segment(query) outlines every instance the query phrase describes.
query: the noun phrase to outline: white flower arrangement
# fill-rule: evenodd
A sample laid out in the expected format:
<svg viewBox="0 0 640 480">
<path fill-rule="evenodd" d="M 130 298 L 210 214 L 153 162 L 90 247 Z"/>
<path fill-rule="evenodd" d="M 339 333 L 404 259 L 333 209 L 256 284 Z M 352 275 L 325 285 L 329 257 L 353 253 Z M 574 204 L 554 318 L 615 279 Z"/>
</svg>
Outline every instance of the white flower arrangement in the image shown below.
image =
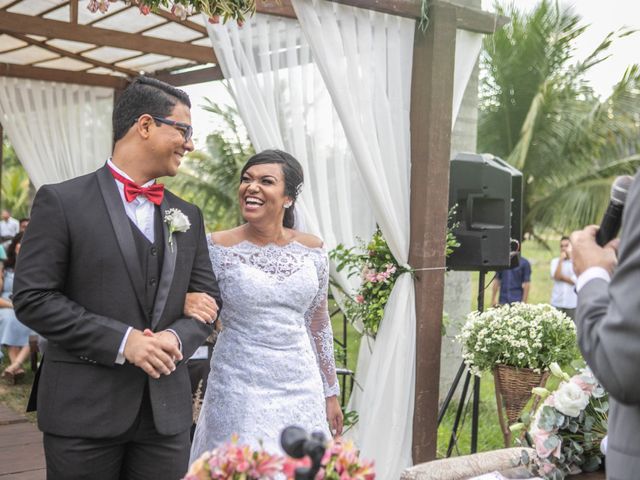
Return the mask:
<svg viewBox="0 0 640 480">
<path fill-rule="evenodd" d="M 457 339 L 463 345 L 463 359 L 473 374 L 478 375 L 483 371 L 492 369 L 498 364 L 531 369 L 538 373 L 548 370 L 552 363 L 566 364 L 579 356 L 577 349 L 574 322 L 563 313 L 547 304 L 533 304 L 515 303 L 481 312 L 471 312 Z"/>
<path fill-rule="evenodd" d="M 179 232 L 184 232 L 188 231 L 191 225 L 189 219 L 181 210 L 174 208 L 165 211 L 164 222 L 167 223 L 169 232 L 168 237 L 168 241 L 171 251 L 173 251 L 173 237 L 174 233 Z"/>
<path fill-rule="evenodd" d="M 561 480 L 582 471 L 590 472 L 600 468 L 606 449 L 606 437 L 608 425 L 608 394 L 588 368 L 584 368 L 572 377 L 562 371 L 558 364 L 553 364 L 551 368 L 552 374 L 562 380 L 554 392 L 541 387 L 533 389 L 533 393 L 541 397 L 542 403 L 533 417 L 530 424 L 524 423 L 513 424 L 510 428 L 513 432 L 519 432 L 526 428 L 528 432 L 525 438 L 530 445 L 534 447 L 535 453 L 532 458 L 525 454 L 520 461 L 527 465 L 532 473 L 548 480 Z"/>
</svg>

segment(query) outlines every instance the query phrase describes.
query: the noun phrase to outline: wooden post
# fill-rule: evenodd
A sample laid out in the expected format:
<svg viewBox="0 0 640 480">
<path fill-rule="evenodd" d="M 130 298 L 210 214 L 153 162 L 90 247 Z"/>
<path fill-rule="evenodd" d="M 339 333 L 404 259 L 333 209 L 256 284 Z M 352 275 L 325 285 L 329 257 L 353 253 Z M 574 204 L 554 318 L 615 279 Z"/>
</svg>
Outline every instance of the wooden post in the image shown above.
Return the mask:
<svg viewBox="0 0 640 480">
<path fill-rule="evenodd" d="M 415 277 L 416 299 L 416 367 L 415 406 L 413 424 L 413 462 L 419 463 L 434 459 L 436 455 L 437 439 L 438 390 L 440 366 L 441 326 L 443 307 L 446 227 L 448 210 L 449 170 L 456 28 L 456 7 L 439 1 L 429 9 L 430 19 L 427 31 L 423 32 L 416 26 L 414 47 L 410 120 L 411 124 L 411 226 L 409 264 L 417 270 Z M 435 270 L 419 270 L 431 267 Z"/>
</svg>

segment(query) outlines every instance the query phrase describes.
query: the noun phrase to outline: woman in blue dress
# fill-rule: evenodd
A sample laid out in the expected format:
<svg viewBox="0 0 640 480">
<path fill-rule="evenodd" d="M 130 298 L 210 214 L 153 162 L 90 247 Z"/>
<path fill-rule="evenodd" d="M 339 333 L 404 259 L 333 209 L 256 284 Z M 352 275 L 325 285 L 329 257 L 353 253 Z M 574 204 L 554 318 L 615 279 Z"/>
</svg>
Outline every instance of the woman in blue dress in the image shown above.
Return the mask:
<svg viewBox="0 0 640 480">
<path fill-rule="evenodd" d="M 33 333 L 30 329 L 19 322 L 14 312 L 11 298 L 15 264 L 23 234 L 22 232 L 15 236 L 7 250 L 7 258 L 0 273 L 1 292 L 0 301 L 0 344 L 7 347 L 10 365 L 2 372 L 2 376 L 8 383 L 15 383 L 24 373 L 22 365 L 29 355 L 29 336 Z"/>
</svg>

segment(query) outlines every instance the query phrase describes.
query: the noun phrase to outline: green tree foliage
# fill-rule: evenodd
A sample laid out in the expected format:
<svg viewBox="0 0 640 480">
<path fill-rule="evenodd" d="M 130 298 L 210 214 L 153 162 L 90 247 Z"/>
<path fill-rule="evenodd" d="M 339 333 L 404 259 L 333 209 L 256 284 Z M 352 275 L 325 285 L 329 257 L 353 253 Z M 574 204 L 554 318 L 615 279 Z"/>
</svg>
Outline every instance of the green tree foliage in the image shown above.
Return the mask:
<svg viewBox="0 0 640 480">
<path fill-rule="evenodd" d="M 217 105 L 208 98 L 205 110 L 216 116 L 221 122 L 219 127 L 206 138 L 206 151 L 199 151 L 189 154 L 178 175 L 166 182 L 181 196 L 202 208 L 207 228 L 212 231 L 231 228 L 242 223 L 237 194 L 241 169 L 248 157 L 254 154 L 254 150 L 240 123 L 238 112 L 233 107 Z"/>
<path fill-rule="evenodd" d="M 26 172 L 20 163 L 14 150 L 5 135 L 3 139 L 2 150 L 2 157 L 1 202 L 2 208 L 7 208 L 12 212 L 12 216 L 16 218 L 23 218 L 29 216 L 30 204 L 30 182 Z"/>
<path fill-rule="evenodd" d="M 607 99 L 598 98 L 585 78 L 589 70 L 606 59 L 611 45 L 616 39 L 635 33 L 629 30 L 622 30 L 608 34 L 590 55 L 581 62 L 574 61 L 574 42 L 589 27 L 582 24 L 579 16 L 548 0 L 543 0 L 529 13 L 522 13 L 512 4 L 505 8 L 497 6 L 498 13 L 511 17 L 511 23 L 491 36 L 486 37 L 481 61 L 482 75 L 478 144 L 480 151 L 496 154 L 523 172 L 524 188 L 524 232 L 535 235 L 548 227 L 560 233 L 598 222 L 607 204 L 611 183 L 616 175 L 634 173 L 640 164 L 639 146 L 640 120 L 640 70 L 638 66 L 630 66 Z"/>
</svg>

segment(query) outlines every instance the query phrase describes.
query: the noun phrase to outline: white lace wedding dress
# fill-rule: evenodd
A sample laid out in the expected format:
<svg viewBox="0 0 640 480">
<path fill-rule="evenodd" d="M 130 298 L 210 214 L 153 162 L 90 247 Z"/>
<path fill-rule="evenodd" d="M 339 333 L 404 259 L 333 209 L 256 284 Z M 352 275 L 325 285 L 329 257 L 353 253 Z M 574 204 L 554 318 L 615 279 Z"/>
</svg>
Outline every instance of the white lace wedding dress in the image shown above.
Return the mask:
<svg viewBox="0 0 640 480">
<path fill-rule="evenodd" d="M 283 246 L 274 245 L 258 246 L 246 241 L 230 247 L 213 244 L 209 238 L 209 253 L 220 288 L 223 302 L 220 318 L 223 327 L 214 350 L 206 392 L 194 436 L 190 462 L 198 458 L 202 453 L 230 440 L 233 433 L 238 435 L 240 443 L 256 447 L 261 443 L 269 452 L 280 452 L 279 435 L 283 428 L 290 425 L 299 425 L 309 432 L 318 430 L 330 437 L 326 416 L 325 397 L 339 394 L 333 351 L 333 336 L 326 303 L 328 283 L 328 259 L 325 249 L 307 247 L 295 241 Z"/>
</svg>

